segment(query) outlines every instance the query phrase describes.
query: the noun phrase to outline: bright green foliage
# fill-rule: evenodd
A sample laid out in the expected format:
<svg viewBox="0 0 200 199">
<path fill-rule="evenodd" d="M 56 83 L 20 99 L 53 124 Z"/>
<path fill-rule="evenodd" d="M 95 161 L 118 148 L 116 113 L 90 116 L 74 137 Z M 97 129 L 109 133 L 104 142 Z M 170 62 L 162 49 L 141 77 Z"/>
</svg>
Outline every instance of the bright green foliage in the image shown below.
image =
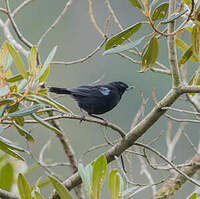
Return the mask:
<svg viewBox="0 0 200 199">
<path fill-rule="evenodd" d="M 188 198 L 191 199 L 197 199 L 197 193 L 195 193 L 193 194 Z"/>
<path fill-rule="evenodd" d="M 166 16 L 168 12 L 168 8 L 169 4 L 168 3 L 164 3 L 160 5 L 154 10 L 154 11 L 152 15 L 152 19 L 153 21 L 160 20 L 164 18 L 166 17 L 164 16 Z"/>
<path fill-rule="evenodd" d="M 43 197 L 39 192 L 35 191 L 34 192 L 34 199 L 43 199 Z"/>
<path fill-rule="evenodd" d="M 31 190 L 31 188 L 29 184 L 25 178 L 22 174 L 19 174 L 18 177 L 17 183 L 19 194 L 21 199 L 32 199 Z"/>
<path fill-rule="evenodd" d="M 73 199 L 71 195 L 67 189 L 68 188 L 63 187 L 65 186 L 55 178 L 51 176 L 48 176 L 52 184 L 56 190 L 61 199 Z"/>
<path fill-rule="evenodd" d="M 198 58 L 200 55 L 200 27 L 196 25 L 196 26 L 193 27 L 192 34 L 192 42 L 194 56 L 195 54 Z"/>
<path fill-rule="evenodd" d="M 178 64 L 179 68 L 182 64 L 184 64 L 190 59 L 193 54 L 193 48 L 191 47 L 187 49 L 179 61 Z"/>
<path fill-rule="evenodd" d="M 134 7 L 141 9 L 142 9 L 142 7 L 138 0 L 129 0 L 130 4 Z"/>
</svg>

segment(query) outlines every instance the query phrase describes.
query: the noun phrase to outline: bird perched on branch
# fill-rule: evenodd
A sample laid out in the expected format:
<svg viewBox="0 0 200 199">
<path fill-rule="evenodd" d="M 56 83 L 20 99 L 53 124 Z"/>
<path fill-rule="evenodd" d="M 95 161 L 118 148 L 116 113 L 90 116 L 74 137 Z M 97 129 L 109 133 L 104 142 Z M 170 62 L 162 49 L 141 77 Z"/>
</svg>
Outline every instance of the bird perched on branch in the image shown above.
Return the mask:
<svg viewBox="0 0 200 199">
<path fill-rule="evenodd" d="M 84 86 L 80 86 L 76 88 L 65 88 L 53 87 L 49 87 L 49 91 L 58 94 L 67 94 L 73 97 L 77 102 L 83 115 L 83 121 L 85 117 L 82 110 L 86 111 L 90 116 L 101 119 L 105 122 L 108 123 L 102 118 L 95 115 L 97 115 L 105 113 L 113 109 L 119 102 L 124 92 L 134 87 L 130 85 L 130 87 L 126 84 L 120 81 L 115 81 L 117 82 L 111 82 L 107 84 L 98 85 L 90 86 L 91 85 Z"/>
</svg>

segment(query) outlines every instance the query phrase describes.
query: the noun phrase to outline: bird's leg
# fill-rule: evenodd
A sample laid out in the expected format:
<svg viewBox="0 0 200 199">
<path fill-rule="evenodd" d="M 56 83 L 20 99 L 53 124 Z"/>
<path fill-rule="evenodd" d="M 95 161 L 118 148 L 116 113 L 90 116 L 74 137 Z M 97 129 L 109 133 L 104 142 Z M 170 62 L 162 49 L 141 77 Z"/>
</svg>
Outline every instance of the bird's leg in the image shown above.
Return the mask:
<svg viewBox="0 0 200 199">
<path fill-rule="evenodd" d="M 101 117 L 91 114 L 88 113 L 88 115 L 98 119 L 103 120 L 105 126 L 109 125 L 108 124 L 108 121 Z"/>
<path fill-rule="evenodd" d="M 85 120 L 86 117 L 82 109 L 80 107 L 81 115 L 80 123 Z"/>
</svg>

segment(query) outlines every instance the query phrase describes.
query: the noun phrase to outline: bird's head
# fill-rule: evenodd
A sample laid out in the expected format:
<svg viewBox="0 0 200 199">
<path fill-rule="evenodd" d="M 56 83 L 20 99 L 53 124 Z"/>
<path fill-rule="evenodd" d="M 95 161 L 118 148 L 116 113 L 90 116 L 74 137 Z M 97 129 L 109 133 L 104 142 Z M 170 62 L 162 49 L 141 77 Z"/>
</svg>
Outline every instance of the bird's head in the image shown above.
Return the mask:
<svg viewBox="0 0 200 199">
<path fill-rule="evenodd" d="M 110 84 L 118 89 L 118 90 L 121 96 L 122 95 L 123 95 L 124 92 L 134 88 L 134 86 L 129 86 L 123 82 L 119 81 L 115 81 L 117 82 L 111 82 Z"/>
</svg>

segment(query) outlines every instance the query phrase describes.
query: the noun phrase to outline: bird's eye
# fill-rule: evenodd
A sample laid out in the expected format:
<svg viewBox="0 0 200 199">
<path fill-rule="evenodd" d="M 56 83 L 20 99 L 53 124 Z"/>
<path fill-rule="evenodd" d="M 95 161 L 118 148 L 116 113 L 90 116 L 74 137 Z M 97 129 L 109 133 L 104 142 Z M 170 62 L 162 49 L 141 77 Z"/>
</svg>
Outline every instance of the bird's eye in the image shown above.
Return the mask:
<svg viewBox="0 0 200 199">
<path fill-rule="evenodd" d="M 109 89 L 105 87 L 100 87 L 99 90 L 102 94 L 106 96 L 110 94 L 110 89 Z"/>
</svg>

